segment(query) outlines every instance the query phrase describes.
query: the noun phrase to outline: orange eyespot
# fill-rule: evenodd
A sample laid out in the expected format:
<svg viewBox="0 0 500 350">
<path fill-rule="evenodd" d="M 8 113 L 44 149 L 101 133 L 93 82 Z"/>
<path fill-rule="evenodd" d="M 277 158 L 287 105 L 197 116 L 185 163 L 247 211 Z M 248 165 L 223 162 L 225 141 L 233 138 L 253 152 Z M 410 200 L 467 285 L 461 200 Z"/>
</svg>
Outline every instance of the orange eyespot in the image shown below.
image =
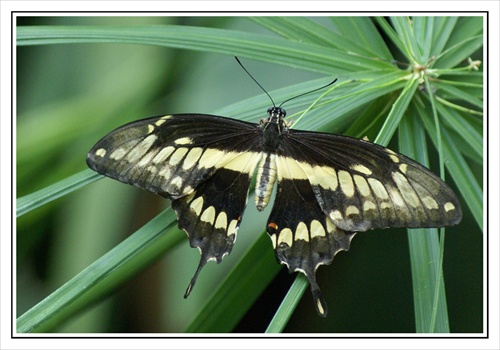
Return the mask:
<svg viewBox="0 0 500 350">
<path fill-rule="evenodd" d="M 277 224 L 273 222 L 270 222 L 268 225 L 268 227 L 274 230 L 278 229 L 277 228 Z"/>
</svg>

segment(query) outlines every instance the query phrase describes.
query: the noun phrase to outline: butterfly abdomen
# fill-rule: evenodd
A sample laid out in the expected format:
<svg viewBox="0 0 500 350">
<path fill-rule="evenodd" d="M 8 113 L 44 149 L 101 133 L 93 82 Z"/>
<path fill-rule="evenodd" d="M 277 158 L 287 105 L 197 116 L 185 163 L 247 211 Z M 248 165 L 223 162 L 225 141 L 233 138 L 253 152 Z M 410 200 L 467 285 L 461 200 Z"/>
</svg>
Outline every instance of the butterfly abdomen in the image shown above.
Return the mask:
<svg viewBox="0 0 500 350">
<path fill-rule="evenodd" d="M 256 183 L 255 192 L 255 204 L 258 210 L 261 211 L 266 207 L 269 201 L 276 179 L 277 174 L 276 167 L 276 155 L 272 153 L 266 153 L 262 158 L 259 163 L 258 167 Z"/>
<path fill-rule="evenodd" d="M 264 210 L 268 203 L 277 177 L 276 152 L 280 146 L 283 134 L 287 130 L 283 118 L 285 114 L 284 110 L 280 109 L 273 110 L 276 114 L 270 113 L 268 119 L 262 120 L 260 126 L 262 134 L 262 147 L 264 154 L 259 163 L 257 174 L 255 192 L 255 204 L 258 210 L 260 211 Z"/>
</svg>

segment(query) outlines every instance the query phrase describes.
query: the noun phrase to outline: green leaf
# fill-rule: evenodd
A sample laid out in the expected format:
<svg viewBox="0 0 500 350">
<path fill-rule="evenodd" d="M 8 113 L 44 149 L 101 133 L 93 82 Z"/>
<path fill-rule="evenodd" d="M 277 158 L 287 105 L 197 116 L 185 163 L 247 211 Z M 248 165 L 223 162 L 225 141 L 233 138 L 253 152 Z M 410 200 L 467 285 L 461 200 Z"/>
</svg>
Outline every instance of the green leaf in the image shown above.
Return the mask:
<svg viewBox="0 0 500 350">
<path fill-rule="evenodd" d="M 440 257 L 444 252 L 441 251 L 437 233 L 437 229 L 413 229 L 408 231 L 413 283 L 416 331 L 418 333 L 450 333 L 443 276 L 441 270 Z M 438 292 L 437 309 L 435 311 L 435 289 L 438 288 Z M 436 281 L 440 283 L 436 288 Z M 436 317 L 436 321 L 433 321 L 433 317 Z M 435 312 L 437 316 L 432 316 Z"/>
<path fill-rule="evenodd" d="M 274 32 L 284 38 L 295 41 L 302 42 L 306 42 L 311 44 L 324 45 L 332 47 L 337 47 L 336 42 L 337 37 L 332 35 L 332 31 L 318 23 L 310 19 L 302 17 L 269 17 L 250 17 L 250 19 L 262 26 Z"/>
<path fill-rule="evenodd" d="M 391 21 L 399 38 L 401 39 L 401 47 L 402 51 L 411 63 L 417 63 L 422 64 L 427 60 L 423 55 L 422 50 L 422 46 L 423 42 L 418 42 L 414 32 L 414 27 L 413 27 L 411 19 L 407 17 L 391 17 Z"/>
<path fill-rule="evenodd" d="M 437 110 L 442 118 L 446 122 L 450 129 L 455 131 L 463 140 L 464 144 L 468 144 L 475 153 L 476 158 L 482 161 L 483 157 L 483 138 L 481 134 L 475 130 L 474 126 L 470 122 L 469 120 L 450 108 L 445 108 L 443 105 L 439 104 L 437 106 Z"/>
<path fill-rule="evenodd" d="M 451 136 L 445 128 L 441 128 L 441 132 L 443 141 L 443 157 L 445 165 L 456 184 L 461 194 L 465 200 L 465 203 L 471 211 L 477 223 L 482 231 L 483 223 L 483 197 L 482 190 L 473 172 L 461 153 L 459 145 Z M 422 121 L 429 134 L 431 139 L 435 146 L 437 145 L 436 130 L 431 118 L 418 107 L 422 117 Z"/>
<path fill-rule="evenodd" d="M 443 276 L 440 257 L 444 252 L 440 250 L 440 245 L 436 229 L 410 229 L 408 234 L 413 285 L 413 291 L 416 329 L 417 333 L 449 333 L 449 327 Z M 416 160 L 422 164 L 428 166 L 428 159 L 424 129 L 414 114 L 411 119 L 405 117 L 399 128 L 399 135 L 400 151 Z M 438 288 L 437 310 L 434 306 L 436 288 Z M 438 321 L 434 324 L 434 313 L 436 313 Z M 436 286 L 436 281 L 439 281 L 439 287 Z"/>
<path fill-rule="evenodd" d="M 337 35 L 335 41 L 342 38 L 345 40 L 339 40 L 343 45 L 337 44 L 342 50 L 355 52 L 361 55 L 365 55 L 369 57 L 376 57 L 377 60 L 384 60 L 388 61 L 392 60 L 393 56 L 380 32 L 377 29 L 371 18 L 367 17 L 359 17 L 340 16 L 329 18 L 335 27 L 334 33 L 340 32 L 341 36 Z"/>
<path fill-rule="evenodd" d="M 391 111 L 386 119 L 384 124 L 378 135 L 377 139 L 375 139 L 375 143 L 377 143 L 386 146 L 389 142 L 397 128 L 407 108 L 411 101 L 418 86 L 418 78 L 412 77 L 407 84 L 392 107 Z"/>
<path fill-rule="evenodd" d="M 211 297 L 207 298 L 204 306 L 194 318 L 185 331 L 188 333 L 219 333 L 229 332 L 233 329 L 262 292 L 265 287 L 269 284 L 276 275 L 281 267 L 277 264 L 270 244 L 270 240 L 267 234 L 261 234 L 252 247 L 231 272 Z"/>
<path fill-rule="evenodd" d="M 77 275 L 17 319 L 17 333 L 44 332 L 52 331 L 63 322 L 80 310 L 84 309 L 97 300 L 101 299 L 124 283 L 139 271 L 177 244 L 185 236 L 175 228 L 175 215 L 171 209 L 167 209 L 105 255 L 83 270 Z"/>
<path fill-rule="evenodd" d="M 74 191 L 103 177 L 103 176 L 94 172 L 87 168 L 86 170 L 58 182 L 41 190 L 17 199 L 17 204 L 16 213 L 18 217 L 29 212 L 54 200 Z"/>
<path fill-rule="evenodd" d="M 239 56 L 292 66 L 319 72 L 350 71 L 381 69 L 392 67 L 390 63 L 354 55 L 338 50 L 311 44 L 294 42 L 269 36 L 230 30 L 169 25 L 163 26 L 131 27 L 98 27 L 65 26 L 53 27 L 41 26 L 19 27 L 17 31 L 17 45 L 30 45 L 80 43 L 126 43 L 146 45 L 155 45 L 194 50 L 207 51 Z M 303 56 L 306 51 L 308 56 Z"/>
<path fill-rule="evenodd" d="M 298 274 L 288 292 L 266 330 L 266 333 L 279 333 L 283 331 L 285 327 L 302 297 L 304 293 L 309 285 L 307 278 L 302 274 Z"/>
<path fill-rule="evenodd" d="M 459 100 L 464 101 L 471 104 L 480 109 L 484 108 L 483 107 L 483 102 L 480 97 L 477 97 L 466 91 L 460 88 L 453 85 L 448 81 L 441 81 L 437 82 L 434 82 L 434 86 L 436 86 L 439 90 L 440 94 L 446 93 L 446 98 Z M 467 86 L 471 86 L 468 83 Z"/>
</svg>

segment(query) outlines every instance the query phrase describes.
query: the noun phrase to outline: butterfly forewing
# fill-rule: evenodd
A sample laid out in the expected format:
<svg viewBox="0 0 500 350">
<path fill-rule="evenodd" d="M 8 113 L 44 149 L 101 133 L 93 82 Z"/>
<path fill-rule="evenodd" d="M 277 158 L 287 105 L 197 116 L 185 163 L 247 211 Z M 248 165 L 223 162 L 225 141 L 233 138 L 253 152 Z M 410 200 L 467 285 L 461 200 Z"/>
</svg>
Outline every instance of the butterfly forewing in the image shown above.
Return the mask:
<svg viewBox="0 0 500 350">
<path fill-rule="evenodd" d="M 282 170 L 283 176 L 302 178 L 310 182 L 318 202 L 323 211 L 337 227 L 347 231 L 364 231 L 375 228 L 400 227 L 439 227 L 456 224 L 461 220 L 461 211 L 459 202 L 452 190 L 439 178 L 427 169 L 409 158 L 378 145 L 365 141 L 344 136 L 312 132 L 289 130 L 288 137 L 283 138 L 283 160 L 278 168 L 278 173 Z M 302 171 L 289 171 L 284 167 L 288 163 L 288 168 L 301 169 Z"/>
<path fill-rule="evenodd" d="M 206 115 L 170 115 L 146 119 L 130 123 L 115 130 L 104 137 L 88 152 L 87 161 L 89 167 L 104 175 L 172 199 L 176 199 L 192 192 L 198 185 L 212 176 L 217 169 L 226 168 L 239 171 L 243 163 L 260 156 L 258 145 L 254 137 L 256 132 L 255 124 L 247 123 L 226 118 Z M 254 169 L 248 169 L 250 174 Z"/>
<path fill-rule="evenodd" d="M 199 267 L 186 292 L 188 296 L 202 267 L 210 260 L 221 262 L 222 258 L 231 252 L 236 235 L 247 201 L 252 175 L 261 155 L 259 139 L 255 137 L 258 130 L 257 125 L 215 116 L 199 115 L 176 115 L 146 119 L 131 123 L 119 128 L 107 135 L 96 144 L 88 154 L 87 162 L 90 167 L 100 173 L 123 182 L 136 186 L 172 199 L 172 207 L 176 212 L 180 228 L 185 230 L 188 235 L 191 247 L 200 249 L 201 255 Z"/>
</svg>

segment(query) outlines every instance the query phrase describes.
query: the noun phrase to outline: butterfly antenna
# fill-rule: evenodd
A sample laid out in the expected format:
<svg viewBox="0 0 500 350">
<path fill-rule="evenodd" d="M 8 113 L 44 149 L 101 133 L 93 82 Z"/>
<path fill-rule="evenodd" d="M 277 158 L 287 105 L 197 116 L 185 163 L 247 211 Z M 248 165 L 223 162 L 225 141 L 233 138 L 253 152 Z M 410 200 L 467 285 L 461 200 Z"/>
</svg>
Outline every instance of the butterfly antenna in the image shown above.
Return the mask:
<svg viewBox="0 0 500 350">
<path fill-rule="evenodd" d="M 238 58 L 238 57 L 235 56 L 235 58 L 238 63 L 243 69 L 251 78 L 267 95 L 270 99 L 273 104 L 274 107 L 276 107 L 275 103 L 271 96 L 270 95 L 260 84 L 248 71 L 243 65 Z M 281 103 L 279 106 L 280 107 L 285 103 L 291 100 L 302 96 L 311 93 L 325 88 L 333 84 L 338 80 L 336 79 L 325 85 L 307 92 L 298 95 L 288 99 Z"/>
<path fill-rule="evenodd" d="M 251 78 L 267 95 L 270 99 L 274 107 L 276 107 L 275 103 L 271 96 L 270 95 L 259 83 L 248 71 L 243 65 L 238 58 L 238 57 L 235 56 L 235 58 L 238 63 L 243 69 Z"/>
<path fill-rule="evenodd" d="M 280 107 L 285 103 L 291 100 L 305 95 L 311 93 L 325 88 L 333 84 L 338 80 L 336 79 L 333 80 L 333 81 L 323 86 L 312 90 L 298 95 L 290 98 L 281 103 L 279 106 Z"/>
</svg>

